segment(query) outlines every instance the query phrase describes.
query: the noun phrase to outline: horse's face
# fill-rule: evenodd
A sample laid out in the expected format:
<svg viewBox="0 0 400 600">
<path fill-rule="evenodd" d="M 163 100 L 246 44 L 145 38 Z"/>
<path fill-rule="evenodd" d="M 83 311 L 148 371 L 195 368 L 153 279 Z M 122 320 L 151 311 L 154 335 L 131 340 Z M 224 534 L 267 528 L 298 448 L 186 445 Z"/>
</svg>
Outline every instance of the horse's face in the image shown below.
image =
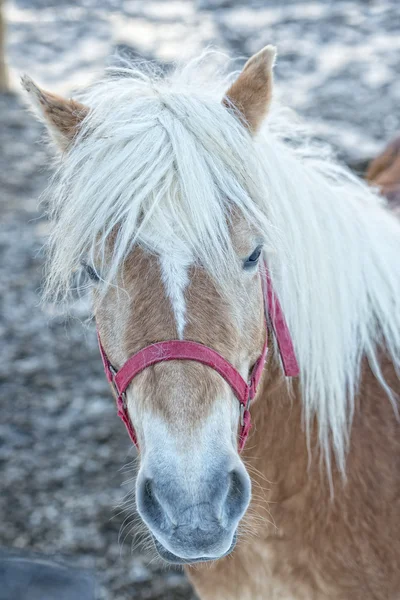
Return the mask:
<svg viewBox="0 0 400 600">
<path fill-rule="evenodd" d="M 154 536 L 159 553 L 167 560 L 187 563 L 222 557 L 234 547 L 238 523 L 246 511 L 250 498 L 250 479 L 238 454 L 239 403 L 229 385 L 211 368 L 197 362 L 172 360 L 149 367 L 134 378 L 127 390 L 128 412 L 137 434 L 140 450 L 140 467 L 137 480 L 137 507 L 142 518 Z M 119 368 L 136 352 L 152 343 L 173 339 L 192 340 L 213 348 L 236 368 L 246 380 L 263 347 L 265 334 L 261 280 L 257 263 L 263 240 L 239 211 L 230 208 L 229 228 L 232 270 L 224 266 L 223 281 L 209 274 L 213 269 L 203 267 L 172 240 L 167 251 L 150 253 L 146 247 L 159 248 L 164 244 L 137 244 L 121 263 L 115 284 L 94 293 L 95 317 L 104 349 L 114 367 Z M 219 102 L 214 128 L 203 137 L 199 134 L 204 122 L 197 119 L 195 129 L 208 149 L 201 164 L 224 163 L 221 156 L 225 154 L 242 174 L 246 151 L 238 157 L 233 153 L 229 127 L 235 127 L 236 135 L 247 140 L 242 147 L 248 149 L 251 139 L 242 126 L 248 127 L 251 133 L 256 132 L 267 112 L 271 96 L 274 49 L 269 46 L 249 60 L 240 76 L 227 92 L 221 106 Z M 67 156 L 83 120 L 97 114 L 96 110 L 41 90 L 27 77 L 23 83 L 54 139 Z M 100 218 L 92 206 L 88 223 L 87 200 L 78 184 L 81 219 L 73 209 L 69 222 L 65 211 L 60 217 L 68 222 L 60 229 L 59 248 L 66 241 L 61 260 L 54 260 L 53 277 L 61 280 L 60 269 L 69 274 L 66 264 L 73 266 L 71 255 L 80 260 L 87 247 L 77 248 L 94 220 Z M 97 130 L 96 144 L 101 156 L 108 156 L 116 126 L 125 143 L 133 142 L 117 118 L 109 133 L 102 134 L 103 121 L 87 128 L 83 136 L 76 139 L 73 152 L 79 152 L 79 144 L 83 144 L 83 155 L 75 174 L 78 178 L 83 167 L 95 181 L 95 172 L 90 169 L 92 155 L 86 153 L 91 134 Z M 114 176 L 118 179 L 118 169 L 104 181 L 101 191 L 107 190 L 103 205 L 116 191 L 109 185 Z M 99 105 L 112 120 L 119 98 L 107 106 L 101 97 Z M 92 248 L 97 248 L 96 235 L 109 226 L 105 215 L 92 240 Z M 226 111 L 233 105 L 240 111 L 243 124 Z M 146 134 L 142 140 L 148 155 L 155 151 Z M 182 127 L 179 118 L 172 122 L 164 113 L 166 127 Z M 227 118 L 223 138 L 217 139 L 218 126 Z M 193 169 L 184 156 L 179 157 L 187 172 Z M 150 114 L 150 132 L 160 125 Z M 82 232 L 71 239 L 70 228 L 74 219 L 75 230 Z M 217 170 L 212 184 L 217 187 L 221 172 Z M 117 236 L 124 223 L 118 223 L 112 233 Z M 165 146 L 168 137 L 163 129 L 160 139 Z M 141 135 L 140 114 L 139 119 L 134 135 Z M 115 158 L 119 164 L 123 154 L 123 147 Z M 111 251 L 116 239 L 106 239 Z M 229 190 L 240 188 L 230 180 Z M 98 188 L 88 180 L 91 193 Z M 180 117 L 185 124 L 187 116 L 184 110 Z M 200 214 L 198 208 L 187 217 Z M 143 173 L 138 172 L 137 180 L 143 180 Z M 122 183 L 116 180 L 117 189 L 121 189 Z M 119 212 L 114 204 L 109 210 Z M 91 255 L 96 263 L 95 249 Z M 230 191 L 225 195 L 229 203 Z M 117 193 L 115 203 L 121 201 Z"/>
<path fill-rule="evenodd" d="M 168 560 L 187 562 L 217 558 L 229 552 L 235 542 L 235 532 L 250 500 L 250 481 L 237 450 L 238 440 L 239 404 L 230 387 L 212 368 L 190 361 L 161 362 L 145 370 L 133 380 L 127 391 L 128 410 L 137 434 L 140 450 L 140 466 L 136 486 L 137 507 L 140 515 L 154 536 L 159 553 Z M 230 280 L 223 291 L 205 271 L 183 256 L 155 256 L 138 247 L 131 253 L 120 274 L 120 288 L 110 288 L 104 297 L 98 295 L 95 305 L 96 320 L 104 348 L 113 366 L 119 369 L 131 355 L 151 343 L 172 339 L 187 339 L 197 341 L 214 349 L 231 362 L 246 380 L 263 347 L 264 339 L 262 287 L 256 258 L 261 249 L 261 238 L 236 218 L 233 235 L 240 275 Z"/>
</svg>

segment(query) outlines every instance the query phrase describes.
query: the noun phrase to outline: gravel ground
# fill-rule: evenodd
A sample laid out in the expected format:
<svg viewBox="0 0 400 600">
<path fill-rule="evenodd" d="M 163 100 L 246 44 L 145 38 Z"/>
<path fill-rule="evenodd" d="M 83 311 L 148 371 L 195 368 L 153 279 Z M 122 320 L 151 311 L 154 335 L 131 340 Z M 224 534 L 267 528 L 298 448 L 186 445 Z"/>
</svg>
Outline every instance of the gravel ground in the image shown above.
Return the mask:
<svg viewBox="0 0 400 600">
<path fill-rule="evenodd" d="M 279 47 L 277 79 L 283 99 L 314 123 L 317 134 L 333 143 L 346 160 L 357 161 L 375 153 L 400 126 L 400 59 L 400 12 L 398 0 L 331 2 L 236 2 L 228 0 L 143 1 L 137 0 L 21 0 L 7 5 L 9 40 L 8 54 L 15 94 L 0 96 L 0 274 L 2 285 L 0 320 L 0 384 L 1 404 L 0 435 L 1 485 L 0 506 L 0 545 L 68 557 L 74 564 L 93 570 L 99 585 L 98 600 L 153 599 L 194 599 L 193 593 L 182 572 L 165 568 L 142 545 L 132 517 L 117 509 L 132 485 L 123 483 L 132 476 L 134 452 L 116 414 L 99 359 L 93 326 L 86 323 L 87 305 L 78 302 L 68 322 L 51 307 L 38 305 L 43 258 L 41 250 L 48 228 L 37 207 L 37 200 L 51 171 L 51 158 L 39 142 L 43 130 L 24 110 L 16 82 L 18 73 L 26 72 L 53 90 L 69 92 L 100 72 L 115 48 L 127 47 L 136 54 L 167 64 L 185 50 L 188 54 L 212 44 L 243 58 L 271 41 Z"/>
</svg>

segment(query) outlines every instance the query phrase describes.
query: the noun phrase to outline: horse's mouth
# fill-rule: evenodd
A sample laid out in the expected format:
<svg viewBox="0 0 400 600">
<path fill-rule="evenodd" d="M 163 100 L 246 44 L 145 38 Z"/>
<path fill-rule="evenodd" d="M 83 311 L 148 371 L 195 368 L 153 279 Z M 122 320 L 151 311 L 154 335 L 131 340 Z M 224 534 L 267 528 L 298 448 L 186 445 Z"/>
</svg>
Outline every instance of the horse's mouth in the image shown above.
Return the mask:
<svg viewBox="0 0 400 600">
<path fill-rule="evenodd" d="M 218 560 L 226 556 L 232 552 L 236 545 L 237 539 L 237 532 L 235 532 L 230 548 L 223 555 L 214 557 L 201 557 L 188 559 L 182 558 L 176 555 L 169 551 L 153 536 L 153 540 L 157 551 L 161 558 L 165 561 L 171 564 L 180 565 L 188 565 L 196 563 L 206 562 Z"/>
</svg>

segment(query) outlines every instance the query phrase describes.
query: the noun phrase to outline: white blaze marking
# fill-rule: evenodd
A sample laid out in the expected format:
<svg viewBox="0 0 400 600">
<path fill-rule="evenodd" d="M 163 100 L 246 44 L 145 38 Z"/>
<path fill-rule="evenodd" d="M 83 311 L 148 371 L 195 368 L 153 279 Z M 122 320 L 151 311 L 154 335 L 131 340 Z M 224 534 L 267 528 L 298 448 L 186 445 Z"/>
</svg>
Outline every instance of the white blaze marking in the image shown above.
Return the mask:
<svg viewBox="0 0 400 600">
<path fill-rule="evenodd" d="M 161 255 L 160 262 L 163 282 L 165 286 L 167 294 L 170 298 L 173 310 L 175 315 L 177 331 L 179 339 L 182 339 L 186 322 L 186 306 L 184 294 L 186 287 L 189 284 L 188 271 L 189 262 L 178 255 Z"/>
</svg>

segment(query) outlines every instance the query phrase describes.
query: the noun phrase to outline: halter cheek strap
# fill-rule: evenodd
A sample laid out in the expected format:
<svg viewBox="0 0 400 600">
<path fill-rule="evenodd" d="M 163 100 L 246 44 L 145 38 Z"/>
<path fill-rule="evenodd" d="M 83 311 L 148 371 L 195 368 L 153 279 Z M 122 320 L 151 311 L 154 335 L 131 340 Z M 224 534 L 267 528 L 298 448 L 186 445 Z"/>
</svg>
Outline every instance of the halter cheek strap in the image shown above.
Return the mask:
<svg viewBox="0 0 400 600">
<path fill-rule="evenodd" d="M 184 340 L 170 340 L 154 343 L 140 350 L 126 361 L 120 370 L 116 371 L 112 366 L 105 352 L 98 333 L 98 341 L 101 355 L 107 379 L 115 389 L 118 415 L 124 422 L 132 442 L 137 446 L 137 437 L 128 413 L 126 401 L 126 390 L 134 378 L 145 369 L 158 363 L 174 360 L 188 360 L 198 362 L 215 370 L 230 386 L 240 404 L 240 415 L 239 452 L 243 449 L 251 427 L 249 407 L 251 400 L 255 397 L 262 374 L 268 351 L 268 330 L 266 322 L 266 332 L 264 345 L 261 353 L 251 371 L 249 381 L 246 382 L 236 368 L 220 354 L 211 348 L 197 342 Z M 278 300 L 274 293 L 268 272 L 266 272 L 263 288 L 264 304 L 266 316 L 270 321 L 276 337 L 284 369 L 286 376 L 294 377 L 300 373 L 292 342 L 283 313 Z"/>
</svg>

